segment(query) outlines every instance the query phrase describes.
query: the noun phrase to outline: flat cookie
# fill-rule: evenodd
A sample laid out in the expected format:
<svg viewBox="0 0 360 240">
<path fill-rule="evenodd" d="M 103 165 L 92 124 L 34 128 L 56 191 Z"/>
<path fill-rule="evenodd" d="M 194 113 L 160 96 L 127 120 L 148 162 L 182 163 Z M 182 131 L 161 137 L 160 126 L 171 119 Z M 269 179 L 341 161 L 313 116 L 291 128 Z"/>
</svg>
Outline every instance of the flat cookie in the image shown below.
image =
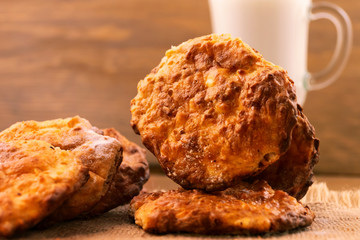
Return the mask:
<svg viewBox="0 0 360 240">
<path fill-rule="evenodd" d="M 5 142 L 0 141 L 0 236 L 10 236 L 18 232 L 31 228 L 51 213 L 61 205 L 86 183 L 89 177 L 88 170 L 76 156 L 72 152 L 63 150 L 48 143 L 43 141 L 33 140 L 17 140 L 19 141 Z"/>
<path fill-rule="evenodd" d="M 16 123 L 7 129 L 0 133 L 0 140 L 7 141 L 11 141 L 21 139 L 26 140 L 35 139 L 45 141 L 61 149 L 70 151 L 82 161 L 83 165 L 89 168 L 90 177 L 87 183 L 50 216 L 44 222 L 45 225 L 59 221 L 72 219 L 88 212 L 98 203 L 108 190 L 113 177 L 122 159 L 122 148 L 120 142 L 113 138 L 102 135 L 98 133 L 99 130 L 95 128 L 86 120 L 77 116 L 72 118 L 50 120 L 41 122 L 33 121 L 28 121 Z"/>
<path fill-rule="evenodd" d="M 274 190 L 264 181 L 258 181 L 251 185 L 246 183 L 241 184 L 223 191 L 208 193 L 197 190 L 173 190 L 166 192 L 143 193 L 133 199 L 130 206 L 135 219 L 135 223 L 142 227 L 145 231 L 155 233 L 162 233 L 183 232 L 203 234 L 262 234 L 270 232 L 280 232 L 310 225 L 314 219 L 314 215 L 309 208 L 305 207 L 294 198 L 282 191 L 278 190 Z"/>
<path fill-rule="evenodd" d="M 131 124 L 136 133 L 140 134 L 144 144 L 157 158 L 165 173 L 173 180 L 185 188 L 195 188 L 209 191 L 222 190 L 237 183 L 243 178 L 255 175 L 276 161 L 289 148 L 292 130 L 296 123 L 296 98 L 293 82 L 288 76 L 285 70 L 265 60 L 261 55 L 239 39 L 224 35 L 210 35 L 190 40 L 168 50 L 158 66 L 138 84 L 138 93 L 131 103 Z"/>
</svg>

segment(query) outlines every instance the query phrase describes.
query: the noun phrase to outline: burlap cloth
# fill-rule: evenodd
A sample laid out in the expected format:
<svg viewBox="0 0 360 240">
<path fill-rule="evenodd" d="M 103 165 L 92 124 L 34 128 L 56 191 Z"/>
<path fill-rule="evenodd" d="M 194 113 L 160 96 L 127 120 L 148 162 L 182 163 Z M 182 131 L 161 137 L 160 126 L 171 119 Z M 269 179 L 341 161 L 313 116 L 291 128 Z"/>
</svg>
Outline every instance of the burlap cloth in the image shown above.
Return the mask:
<svg viewBox="0 0 360 240">
<path fill-rule="evenodd" d="M 132 219 L 128 218 L 128 206 L 123 206 L 113 210 L 99 217 L 87 220 L 77 220 L 59 224 L 49 229 L 43 230 L 31 230 L 13 239 L 99 239 L 103 240 L 108 239 L 175 239 L 179 240 L 186 239 L 257 239 L 261 238 L 270 239 L 343 239 L 348 240 L 353 239 L 360 240 L 360 191 L 349 191 L 343 192 L 331 191 L 327 189 L 326 184 L 320 183 L 313 186 L 309 191 L 307 195 L 302 201 L 312 209 L 316 215 L 316 219 L 310 227 L 290 232 L 275 235 L 255 236 L 246 237 L 238 236 L 209 236 L 186 234 L 153 235 L 146 233 L 134 224 Z"/>
</svg>

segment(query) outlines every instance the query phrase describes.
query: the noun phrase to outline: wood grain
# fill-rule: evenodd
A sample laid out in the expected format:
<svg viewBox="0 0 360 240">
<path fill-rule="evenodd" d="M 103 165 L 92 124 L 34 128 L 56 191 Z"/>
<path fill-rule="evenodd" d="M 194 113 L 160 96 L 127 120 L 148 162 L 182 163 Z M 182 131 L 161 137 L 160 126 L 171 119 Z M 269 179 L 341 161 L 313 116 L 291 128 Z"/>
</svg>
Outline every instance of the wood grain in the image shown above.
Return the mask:
<svg viewBox="0 0 360 240">
<path fill-rule="evenodd" d="M 346 68 L 338 80 L 333 84 L 327 88 L 318 91 L 310 92 L 304 106 L 305 112 L 315 127 L 317 135 L 321 139 L 320 148 L 320 161 L 317 167 L 317 171 L 328 173 L 337 173 L 360 174 L 360 71 L 360 1 L 354 0 L 332 0 L 331 2 L 341 6 L 349 15 L 352 21 L 354 35 L 352 52 Z M 311 24 L 310 33 L 309 60 L 309 70 L 319 70 L 326 64 L 331 56 L 335 43 L 335 29 L 329 22 L 321 21 Z"/>
<path fill-rule="evenodd" d="M 165 50 L 190 38 L 210 33 L 211 29 L 207 1 L 175 0 L 171 1 L 161 0 L 105 0 L 101 1 L 93 0 L 54 1 L 42 0 L 2 0 L 0 12 L 0 126 L 1 130 L 18 121 L 33 119 L 42 120 L 79 115 L 88 119 L 99 128 L 115 127 L 130 139 L 139 143 L 140 139 L 133 132 L 129 124 L 130 118 L 129 108 L 130 100 L 135 96 L 137 82 L 159 63 Z M 309 93 L 305 106 L 305 112 L 316 128 L 317 134 L 321 140 L 321 161 L 317 168 L 317 172 L 360 174 L 360 55 L 360 2 L 356 0 L 331 0 L 341 6 L 349 13 L 354 25 L 354 45 L 350 61 L 340 80 L 324 90 Z M 335 33 L 331 24 L 319 22 L 311 25 L 309 65 L 310 70 L 317 70 L 322 68 L 331 55 L 335 40 Z M 152 164 L 157 161 L 149 154 Z"/>
</svg>

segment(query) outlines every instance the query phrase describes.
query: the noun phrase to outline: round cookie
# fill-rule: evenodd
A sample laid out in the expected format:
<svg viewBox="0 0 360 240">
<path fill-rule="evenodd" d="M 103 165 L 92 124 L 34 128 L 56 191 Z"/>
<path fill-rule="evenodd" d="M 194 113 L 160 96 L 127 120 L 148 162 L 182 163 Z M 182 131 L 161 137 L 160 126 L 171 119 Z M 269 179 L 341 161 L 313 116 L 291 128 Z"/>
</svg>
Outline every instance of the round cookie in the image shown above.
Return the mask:
<svg viewBox="0 0 360 240">
<path fill-rule="evenodd" d="M 285 70 L 265 60 L 261 55 L 239 39 L 224 35 L 210 35 L 190 40 L 168 50 L 158 66 L 142 80 L 138 83 L 138 93 L 131 103 L 131 124 L 136 133 L 140 134 L 144 145 L 155 155 L 166 174 L 184 188 L 195 188 L 211 191 L 224 189 L 235 184 L 241 179 L 257 174 L 276 161 L 289 147 L 292 130 L 296 123 L 296 98 L 293 82 L 288 76 Z"/>
<path fill-rule="evenodd" d="M 50 225 L 55 222 L 72 219 L 86 213 L 92 209 L 108 191 L 111 182 L 122 159 L 122 147 L 119 141 L 113 138 L 107 136 L 103 136 L 98 129 L 92 126 L 86 119 L 77 116 L 70 118 L 50 120 L 41 122 L 35 121 L 27 121 L 15 123 L 7 129 L 0 133 L 0 140 L 6 141 L 23 140 L 41 140 L 49 143 L 63 150 L 69 150 L 78 158 L 82 161 L 83 165 L 89 169 L 89 179 L 84 186 L 80 189 L 60 207 L 43 221 L 40 225 L 45 226 Z"/>
<path fill-rule="evenodd" d="M 190 233 L 211 234 L 262 234 L 270 232 L 280 232 L 310 225 L 314 219 L 314 215 L 309 208 L 305 207 L 294 198 L 282 191 L 278 190 L 274 191 L 265 181 L 259 181 L 251 185 L 243 183 L 223 191 L 209 193 L 197 190 L 173 190 L 166 192 L 143 193 L 133 199 L 130 205 L 132 213 L 135 218 L 135 223 L 141 226 L 145 231 L 157 233 L 186 232 Z"/>
<path fill-rule="evenodd" d="M 19 140 L 15 141 L 7 142 L 0 141 L 0 236 L 4 236 L 8 237 L 18 232 L 31 228 L 51 213 L 61 205 L 86 183 L 89 177 L 88 170 L 76 156 L 72 152 L 63 150 L 43 141 L 33 140 Z"/>
</svg>

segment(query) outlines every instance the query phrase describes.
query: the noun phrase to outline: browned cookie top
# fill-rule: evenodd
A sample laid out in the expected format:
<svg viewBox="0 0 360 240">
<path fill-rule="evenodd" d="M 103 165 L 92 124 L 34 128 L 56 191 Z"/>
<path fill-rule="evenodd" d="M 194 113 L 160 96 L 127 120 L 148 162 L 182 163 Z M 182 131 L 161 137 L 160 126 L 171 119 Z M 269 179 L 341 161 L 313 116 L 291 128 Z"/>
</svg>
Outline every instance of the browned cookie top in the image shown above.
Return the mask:
<svg viewBox="0 0 360 240">
<path fill-rule="evenodd" d="M 99 134 L 99 130 L 92 126 L 86 119 L 77 116 L 70 118 L 49 120 L 40 122 L 38 121 L 29 121 L 19 122 L 14 124 L 0 133 L 0 140 L 4 141 L 25 140 L 31 140 L 33 139 L 45 141 L 63 150 L 70 150 L 76 157 L 80 159 L 83 165 L 89 168 L 90 177 L 86 184 L 81 188 L 58 209 L 44 221 L 44 225 L 59 221 L 71 219 L 89 211 L 98 203 L 108 190 L 113 177 L 122 159 L 122 148 L 120 142 L 113 138 Z"/>
<path fill-rule="evenodd" d="M 136 224 L 140 225 L 145 231 L 158 233 L 181 232 L 208 234 L 263 234 L 269 232 L 276 232 L 289 230 L 310 225 L 314 218 L 314 214 L 295 199 L 284 192 L 279 190 L 274 191 L 265 181 L 259 181 L 251 185 L 243 183 L 224 191 L 208 193 L 197 190 L 173 190 L 166 192 L 143 193 L 133 199 L 130 206 L 135 219 Z"/>
<path fill-rule="evenodd" d="M 296 97 L 292 81 L 283 69 L 265 60 L 262 56 L 239 39 L 224 35 L 209 35 L 190 40 L 168 50 L 158 66 L 138 84 L 138 95 L 131 101 L 132 125 L 135 131 L 141 135 L 144 145 L 155 154 L 166 174 L 176 182 L 185 188 L 198 188 L 210 191 L 223 189 L 236 183 L 239 179 L 256 174 L 277 160 L 289 147 L 292 130 L 296 123 Z"/>
<path fill-rule="evenodd" d="M 17 232 L 31 228 L 51 213 L 68 199 L 81 187 L 85 184 L 89 177 L 88 170 L 76 156 L 72 152 L 63 150 L 48 143 L 43 141 L 33 140 L 15 140 L 17 141 L 6 142 L 0 141 L 0 236 L 9 236 Z"/>
</svg>

